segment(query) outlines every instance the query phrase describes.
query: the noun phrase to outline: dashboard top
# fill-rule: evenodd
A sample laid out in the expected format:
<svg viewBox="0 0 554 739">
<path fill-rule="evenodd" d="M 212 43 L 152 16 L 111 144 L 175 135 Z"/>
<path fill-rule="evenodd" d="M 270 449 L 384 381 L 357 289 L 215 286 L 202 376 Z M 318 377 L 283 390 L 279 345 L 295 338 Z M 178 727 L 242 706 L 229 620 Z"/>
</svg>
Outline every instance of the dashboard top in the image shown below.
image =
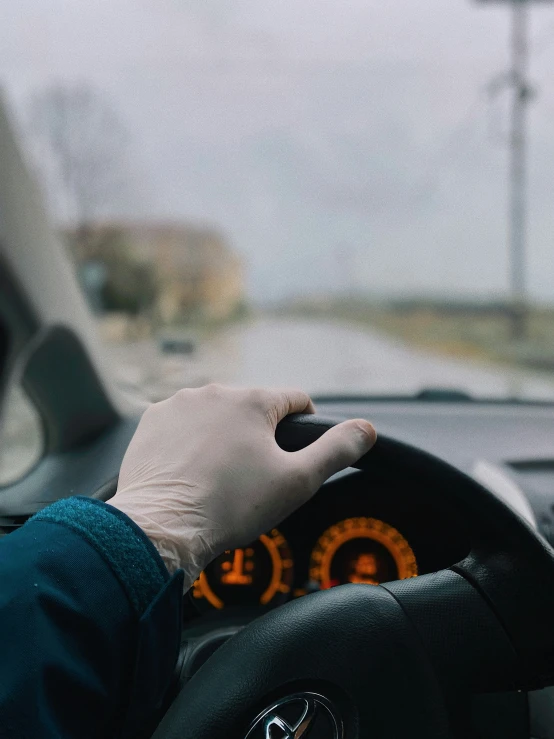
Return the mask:
<svg viewBox="0 0 554 739">
<path fill-rule="evenodd" d="M 511 462 L 552 459 L 554 468 L 554 406 L 547 404 L 534 404 L 434 402 L 351 400 L 327 402 L 323 399 L 315 404 L 319 415 L 339 420 L 359 416 L 370 419 L 379 431 L 400 440 L 422 448 L 466 470 L 477 459 L 485 458 L 494 462 Z"/>
</svg>

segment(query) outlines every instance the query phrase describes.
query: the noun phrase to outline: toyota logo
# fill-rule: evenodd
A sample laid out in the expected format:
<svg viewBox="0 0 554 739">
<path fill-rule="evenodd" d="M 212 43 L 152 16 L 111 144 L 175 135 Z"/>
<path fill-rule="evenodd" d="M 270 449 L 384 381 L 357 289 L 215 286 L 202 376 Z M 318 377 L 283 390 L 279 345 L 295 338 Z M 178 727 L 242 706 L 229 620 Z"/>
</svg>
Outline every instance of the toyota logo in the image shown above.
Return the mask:
<svg viewBox="0 0 554 739">
<path fill-rule="evenodd" d="M 308 734 L 315 739 L 343 739 L 342 723 L 333 705 L 322 695 L 309 692 L 292 695 L 277 701 L 258 715 L 251 725 L 244 739 L 308 739 Z"/>
</svg>

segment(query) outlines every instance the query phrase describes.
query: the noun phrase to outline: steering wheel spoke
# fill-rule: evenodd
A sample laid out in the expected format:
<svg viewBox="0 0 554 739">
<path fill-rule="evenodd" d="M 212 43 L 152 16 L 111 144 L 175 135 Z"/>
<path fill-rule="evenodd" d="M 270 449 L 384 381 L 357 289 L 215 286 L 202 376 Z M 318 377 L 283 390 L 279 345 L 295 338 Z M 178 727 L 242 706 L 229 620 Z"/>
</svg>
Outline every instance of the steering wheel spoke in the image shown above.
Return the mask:
<svg viewBox="0 0 554 739">
<path fill-rule="evenodd" d="M 398 601 L 421 637 L 425 649 L 433 663 L 440 681 L 450 692 L 461 690 L 475 692 L 513 690 L 520 687 L 521 675 L 521 665 L 516 652 L 501 622 L 487 601 L 471 583 L 458 573 L 449 569 L 435 573 L 383 585 Z"/>
</svg>

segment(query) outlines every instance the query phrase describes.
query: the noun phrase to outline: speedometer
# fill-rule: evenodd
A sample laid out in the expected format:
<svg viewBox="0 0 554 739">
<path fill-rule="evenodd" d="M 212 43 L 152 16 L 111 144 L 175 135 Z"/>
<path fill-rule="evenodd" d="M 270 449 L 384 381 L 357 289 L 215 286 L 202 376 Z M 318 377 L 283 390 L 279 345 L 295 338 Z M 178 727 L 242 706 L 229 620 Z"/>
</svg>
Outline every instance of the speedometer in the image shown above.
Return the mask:
<svg viewBox="0 0 554 739">
<path fill-rule="evenodd" d="M 201 574 L 194 584 L 192 591 L 192 598 L 201 610 L 208 608 L 222 609 L 226 607 L 239 606 L 245 607 L 258 605 L 265 606 L 278 605 L 287 599 L 291 589 L 293 578 L 293 561 L 287 541 L 279 530 L 274 529 L 245 548 L 226 551 L 212 562 Z"/>
<path fill-rule="evenodd" d="M 382 582 L 411 578 L 418 574 L 417 562 L 413 551 L 405 538 L 393 527 L 379 519 L 363 517 L 357 517 L 344 520 L 326 530 L 319 539 L 312 553 L 310 563 L 310 579 L 323 589 L 346 583 L 362 583 L 376 585 Z"/>
</svg>

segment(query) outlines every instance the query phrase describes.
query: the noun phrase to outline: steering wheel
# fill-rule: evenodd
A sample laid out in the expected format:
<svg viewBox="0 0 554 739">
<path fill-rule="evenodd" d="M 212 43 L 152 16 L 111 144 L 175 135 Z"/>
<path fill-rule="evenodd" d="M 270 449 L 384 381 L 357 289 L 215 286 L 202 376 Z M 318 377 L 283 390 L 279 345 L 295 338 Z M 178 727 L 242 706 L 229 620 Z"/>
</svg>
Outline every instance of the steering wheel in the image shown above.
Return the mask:
<svg viewBox="0 0 554 739">
<path fill-rule="evenodd" d="M 470 552 L 461 562 L 438 572 L 378 586 L 350 584 L 311 594 L 282 606 L 253 621 L 219 648 L 180 691 L 154 734 L 154 739 L 341 739 L 418 737 L 445 739 L 452 736 L 452 711 L 457 698 L 476 692 L 535 688 L 554 683 L 554 550 L 514 510 L 474 480 L 443 461 L 423 451 L 390 438 L 380 437 L 372 450 L 355 465 L 362 470 L 376 469 L 392 481 L 399 473 L 427 485 L 430 496 L 447 501 L 469 522 Z M 287 451 L 297 451 L 311 443 L 336 423 L 311 415 L 288 416 L 277 428 L 276 440 Z"/>
</svg>

